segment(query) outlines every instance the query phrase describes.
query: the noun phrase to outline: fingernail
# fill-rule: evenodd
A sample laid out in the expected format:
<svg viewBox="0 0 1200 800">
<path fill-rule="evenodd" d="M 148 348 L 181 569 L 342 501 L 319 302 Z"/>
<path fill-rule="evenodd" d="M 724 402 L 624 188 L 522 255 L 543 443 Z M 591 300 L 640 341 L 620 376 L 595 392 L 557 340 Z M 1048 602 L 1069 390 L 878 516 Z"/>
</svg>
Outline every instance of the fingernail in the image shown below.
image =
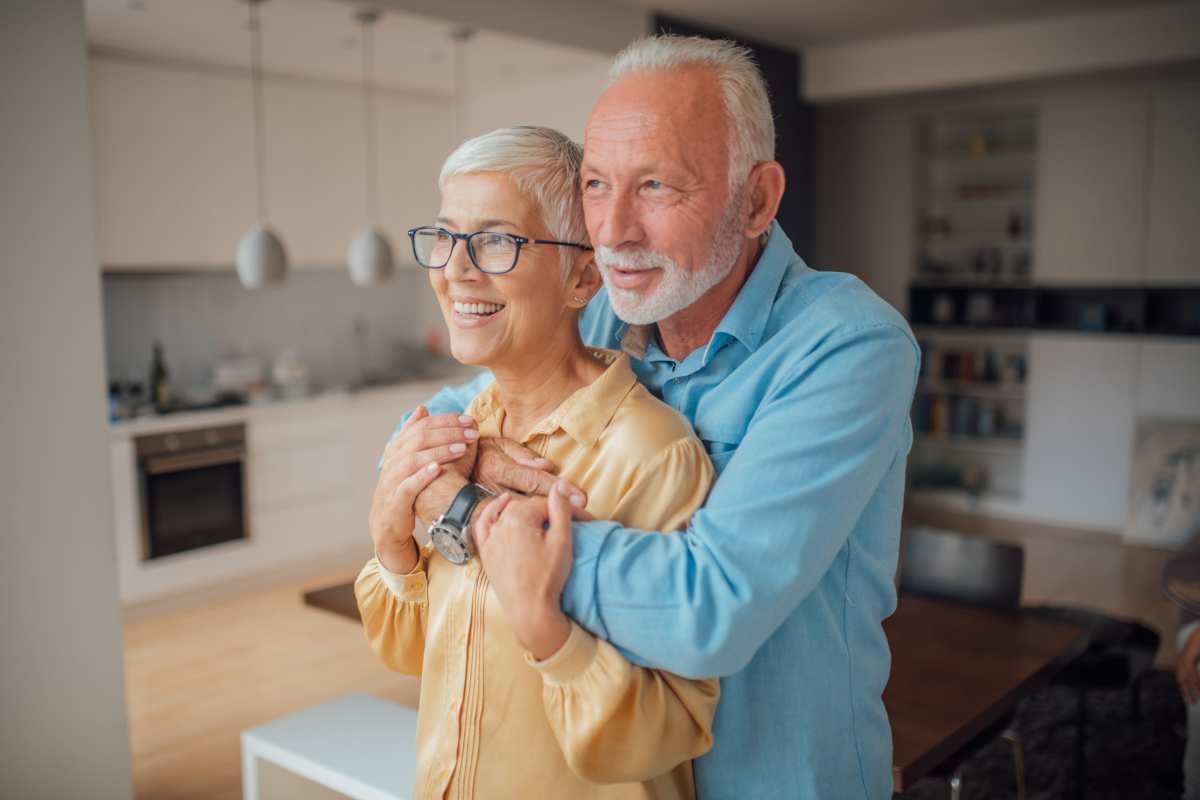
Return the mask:
<svg viewBox="0 0 1200 800">
<path fill-rule="evenodd" d="M 469 440 L 474 440 L 479 438 L 479 432 L 473 428 L 469 428 L 464 431 L 464 437 Z"/>
<path fill-rule="evenodd" d="M 437 462 L 431 462 L 425 466 L 425 471 L 428 473 L 436 473 L 440 466 Z"/>
<path fill-rule="evenodd" d="M 459 416 L 459 421 L 464 424 L 471 424 L 475 421 L 473 417 L 469 415 L 464 414 Z"/>
<path fill-rule="evenodd" d="M 464 453 L 467 448 L 466 444 L 460 443 L 454 443 L 449 446 L 450 453 L 459 454 Z"/>
<path fill-rule="evenodd" d="M 582 507 L 584 504 L 584 497 L 580 494 L 574 494 L 570 496 L 570 502 L 572 506 L 578 507 Z"/>
</svg>

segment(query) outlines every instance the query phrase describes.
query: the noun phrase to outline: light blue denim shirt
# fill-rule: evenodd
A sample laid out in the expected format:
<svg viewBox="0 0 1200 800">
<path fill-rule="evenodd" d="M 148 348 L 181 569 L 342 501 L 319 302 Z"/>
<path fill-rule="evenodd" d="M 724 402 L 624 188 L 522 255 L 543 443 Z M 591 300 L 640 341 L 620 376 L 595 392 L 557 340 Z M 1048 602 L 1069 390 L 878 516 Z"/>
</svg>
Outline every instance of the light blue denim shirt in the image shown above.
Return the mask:
<svg viewBox="0 0 1200 800">
<path fill-rule="evenodd" d="M 719 473 L 708 500 L 682 535 L 662 536 L 601 521 L 575 524 L 574 567 L 563 596 L 563 609 L 588 630 L 618 646 L 632 661 L 692 677 L 720 676 L 722 690 L 711 752 L 694 763 L 700 798 L 890 798 L 892 737 L 881 696 L 890 672 L 890 652 L 880 622 L 893 612 L 906 457 L 912 441 L 908 414 L 917 376 L 919 349 L 904 319 L 854 276 L 809 269 L 776 224 L 761 258 L 708 343 L 678 362 L 663 353 L 645 329 L 630 329 L 616 318 L 603 291 L 590 303 L 580 324 L 588 345 L 645 351 L 632 362 L 641 382 L 690 419 Z M 429 404 L 430 414 L 462 410 L 491 376 L 486 374 L 470 384 L 439 393 Z"/>
</svg>

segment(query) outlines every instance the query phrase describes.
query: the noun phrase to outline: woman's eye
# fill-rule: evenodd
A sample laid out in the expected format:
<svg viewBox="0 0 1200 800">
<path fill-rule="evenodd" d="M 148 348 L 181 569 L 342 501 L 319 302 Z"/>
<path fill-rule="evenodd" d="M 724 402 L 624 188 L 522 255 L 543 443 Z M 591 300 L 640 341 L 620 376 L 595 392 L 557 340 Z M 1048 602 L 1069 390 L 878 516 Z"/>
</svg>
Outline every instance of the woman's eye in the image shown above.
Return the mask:
<svg viewBox="0 0 1200 800">
<path fill-rule="evenodd" d="M 600 189 L 602 184 L 598 179 L 589 179 L 584 181 L 584 190 L 592 191 Z"/>
<path fill-rule="evenodd" d="M 646 188 L 656 191 L 660 190 L 665 188 L 661 181 L 653 180 L 648 180 L 645 184 Z"/>
</svg>

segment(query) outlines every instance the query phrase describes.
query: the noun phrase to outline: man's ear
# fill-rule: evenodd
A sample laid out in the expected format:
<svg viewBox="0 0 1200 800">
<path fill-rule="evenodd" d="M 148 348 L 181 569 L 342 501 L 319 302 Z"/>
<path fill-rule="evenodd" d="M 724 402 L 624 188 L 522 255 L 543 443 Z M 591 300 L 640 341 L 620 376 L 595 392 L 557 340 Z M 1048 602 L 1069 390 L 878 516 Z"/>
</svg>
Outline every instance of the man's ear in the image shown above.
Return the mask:
<svg viewBox="0 0 1200 800">
<path fill-rule="evenodd" d="M 786 185 L 785 173 L 781 165 L 775 160 L 757 163 L 751 170 L 747 180 L 745 201 L 748 206 L 748 214 L 744 233 L 747 238 L 756 238 L 768 230 L 777 213 Z"/>
<path fill-rule="evenodd" d="M 567 281 L 567 305 L 573 308 L 582 309 L 599 290 L 602 284 L 602 280 L 597 266 L 595 262 L 594 253 L 590 251 L 580 251 L 573 266 Z"/>
</svg>

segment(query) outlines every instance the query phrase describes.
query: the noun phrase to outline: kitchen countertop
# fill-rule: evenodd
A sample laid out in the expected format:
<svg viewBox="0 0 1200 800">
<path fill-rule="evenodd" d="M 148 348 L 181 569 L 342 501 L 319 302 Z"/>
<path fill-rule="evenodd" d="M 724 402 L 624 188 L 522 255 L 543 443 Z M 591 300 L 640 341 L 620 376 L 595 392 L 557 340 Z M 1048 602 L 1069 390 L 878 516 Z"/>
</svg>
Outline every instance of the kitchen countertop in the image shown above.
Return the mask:
<svg viewBox="0 0 1200 800">
<path fill-rule="evenodd" d="M 478 374 L 478 369 L 464 367 L 433 377 L 425 376 L 413 379 L 352 389 L 344 388 L 331 389 L 307 397 L 290 399 L 278 399 L 257 403 L 159 415 L 151 415 L 110 422 L 110 439 L 117 440 L 138 436 L 199 427 L 207 427 L 246 422 L 274 420 L 348 411 L 355 402 L 386 402 L 389 396 L 400 391 L 410 391 L 421 388 L 430 396 L 443 386 L 467 382 Z M 406 409 L 397 409 L 397 423 L 400 416 Z"/>
</svg>

